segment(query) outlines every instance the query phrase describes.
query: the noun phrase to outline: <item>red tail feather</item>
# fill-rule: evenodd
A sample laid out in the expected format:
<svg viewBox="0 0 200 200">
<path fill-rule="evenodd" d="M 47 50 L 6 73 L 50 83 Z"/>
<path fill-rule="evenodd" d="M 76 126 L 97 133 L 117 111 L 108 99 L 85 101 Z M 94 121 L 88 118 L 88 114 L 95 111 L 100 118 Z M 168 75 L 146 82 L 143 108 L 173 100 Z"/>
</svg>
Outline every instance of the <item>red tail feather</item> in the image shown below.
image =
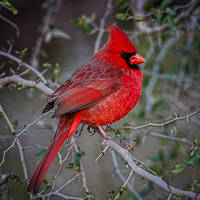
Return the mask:
<svg viewBox="0 0 200 200">
<path fill-rule="evenodd" d="M 43 180 L 45 175 L 58 152 L 65 140 L 66 139 L 68 138 L 74 133 L 80 122 L 80 116 L 77 112 L 77 114 L 70 116 L 62 116 L 59 122 L 58 128 L 57 128 L 55 136 L 39 165 L 36 170 L 29 184 L 27 191 L 31 192 L 34 194 L 38 193 L 40 186 Z"/>
</svg>

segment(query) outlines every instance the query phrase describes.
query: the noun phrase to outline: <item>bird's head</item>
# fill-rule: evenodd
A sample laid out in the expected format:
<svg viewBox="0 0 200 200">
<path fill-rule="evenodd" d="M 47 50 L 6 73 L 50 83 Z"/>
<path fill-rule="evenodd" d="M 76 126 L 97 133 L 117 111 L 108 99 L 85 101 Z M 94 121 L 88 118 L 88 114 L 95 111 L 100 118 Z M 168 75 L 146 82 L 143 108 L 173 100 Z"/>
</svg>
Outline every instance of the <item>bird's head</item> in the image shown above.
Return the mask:
<svg viewBox="0 0 200 200">
<path fill-rule="evenodd" d="M 139 69 L 139 67 L 138 65 L 143 63 L 146 61 L 145 60 L 138 52 L 135 46 L 134 45 L 124 32 L 116 26 L 114 25 L 108 25 L 107 28 L 109 33 L 109 37 L 108 41 L 104 46 L 102 49 L 102 52 L 104 52 L 106 57 L 108 61 L 112 62 L 113 64 L 117 64 L 119 65 L 128 67 L 134 69 Z M 110 61 L 109 59 L 108 57 L 110 57 Z"/>
</svg>

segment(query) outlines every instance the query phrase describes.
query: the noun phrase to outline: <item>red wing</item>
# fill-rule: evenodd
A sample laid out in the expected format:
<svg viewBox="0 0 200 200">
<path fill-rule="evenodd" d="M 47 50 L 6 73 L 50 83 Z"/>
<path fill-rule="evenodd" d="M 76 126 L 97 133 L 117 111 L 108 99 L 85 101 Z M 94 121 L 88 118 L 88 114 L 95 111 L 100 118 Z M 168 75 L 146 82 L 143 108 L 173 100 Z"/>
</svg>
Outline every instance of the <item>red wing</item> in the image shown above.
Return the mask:
<svg viewBox="0 0 200 200">
<path fill-rule="evenodd" d="M 54 115 L 55 116 L 57 117 L 67 113 L 72 113 L 88 107 L 101 100 L 111 93 L 117 89 L 119 84 L 117 81 L 109 80 L 93 80 L 88 83 L 71 85 L 69 88 L 64 91 L 62 95 L 58 96 L 56 100 L 55 101 L 55 105 L 57 105 L 57 108 Z"/>
</svg>

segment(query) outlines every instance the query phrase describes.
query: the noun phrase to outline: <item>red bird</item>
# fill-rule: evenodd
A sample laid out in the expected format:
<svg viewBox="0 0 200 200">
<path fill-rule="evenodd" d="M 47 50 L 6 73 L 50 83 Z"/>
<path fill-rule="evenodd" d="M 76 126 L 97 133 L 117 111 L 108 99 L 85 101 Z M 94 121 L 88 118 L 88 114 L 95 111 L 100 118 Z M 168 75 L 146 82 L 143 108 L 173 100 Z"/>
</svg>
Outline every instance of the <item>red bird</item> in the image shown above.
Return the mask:
<svg viewBox="0 0 200 200">
<path fill-rule="evenodd" d="M 110 124 L 124 117 L 137 103 L 140 97 L 142 88 L 142 72 L 138 65 L 145 62 L 144 58 L 139 54 L 137 53 L 137 49 L 124 32 L 114 25 L 108 25 L 109 39 L 102 49 L 90 58 L 88 62 L 79 69 L 62 85 L 49 97 L 48 102 L 43 112 L 46 112 L 55 106 L 57 107 L 53 116 L 59 118 L 59 123 L 54 138 L 34 174 L 28 186 L 28 191 L 34 194 L 38 193 L 41 184 L 47 171 L 65 140 L 71 136 L 76 130 L 80 123 L 84 123 L 95 127 Z"/>
</svg>

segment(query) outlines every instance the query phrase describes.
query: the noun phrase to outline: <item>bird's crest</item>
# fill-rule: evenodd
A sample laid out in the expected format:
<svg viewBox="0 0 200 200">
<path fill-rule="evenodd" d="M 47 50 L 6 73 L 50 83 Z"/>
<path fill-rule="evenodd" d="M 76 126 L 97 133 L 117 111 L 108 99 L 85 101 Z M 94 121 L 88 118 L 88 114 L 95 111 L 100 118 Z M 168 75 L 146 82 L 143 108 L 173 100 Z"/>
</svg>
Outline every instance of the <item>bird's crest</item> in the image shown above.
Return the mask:
<svg viewBox="0 0 200 200">
<path fill-rule="evenodd" d="M 131 41 L 123 31 L 116 26 L 112 24 L 111 24 L 107 26 L 107 29 L 109 33 L 109 39 L 108 41 L 103 48 L 105 50 L 111 52 L 121 52 L 123 51 L 128 53 L 129 52 L 137 52 L 137 50 L 133 43 Z"/>
</svg>

